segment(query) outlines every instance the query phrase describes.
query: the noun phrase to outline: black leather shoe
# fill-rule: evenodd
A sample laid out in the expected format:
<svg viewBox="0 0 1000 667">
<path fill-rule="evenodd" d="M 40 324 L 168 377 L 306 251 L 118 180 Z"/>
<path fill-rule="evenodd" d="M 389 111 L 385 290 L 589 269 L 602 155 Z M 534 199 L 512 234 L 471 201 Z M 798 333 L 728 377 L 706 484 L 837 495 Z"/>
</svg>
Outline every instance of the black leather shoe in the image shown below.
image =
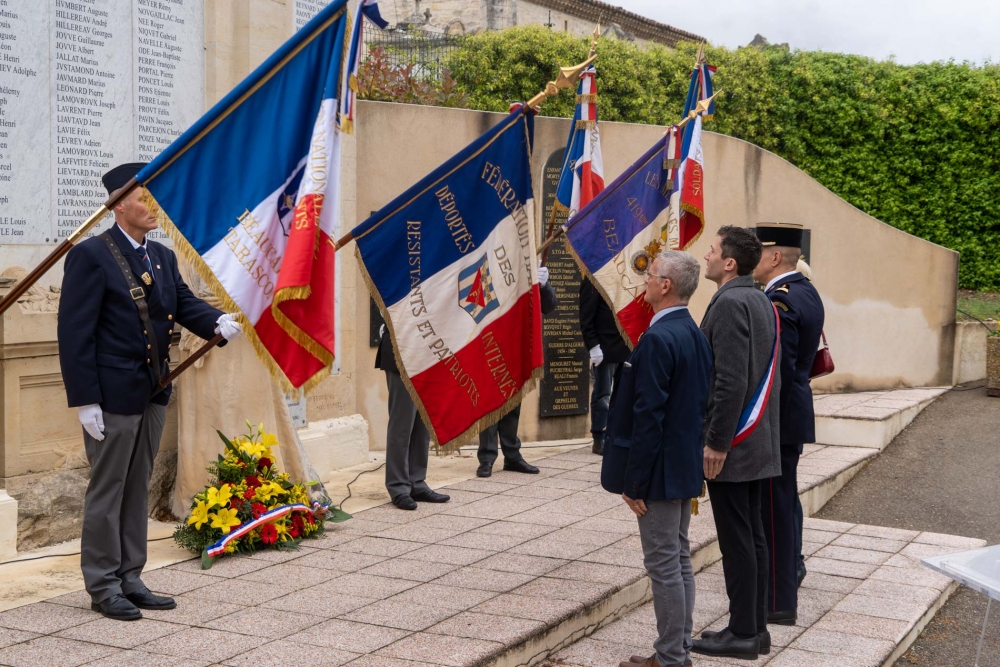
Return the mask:
<svg viewBox="0 0 1000 667">
<path fill-rule="evenodd" d="M 416 510 L 418 506 L 415 500 L 408 494 L 400 494 L 400 495 L 392 499 L 392 503 L 398 508 L 404 510 Z"/>
<path fill-rule="evenodd" d="M 769 654 L 771 650 L 771 637 L 768 631 L 758 633 L 759 649 L 759 653 L 763 655 Z M 719 634 L 718 632 L 705 630 L 701 635 L 701 639 L 709 639 Z"/>
<path fill-rule="evenodd" d="M 780 625 L 791 626 L 796 624 L 796 610 L 791 610 L 789 611 L 772 611 L 768 613 L 767 623 L 773 625 Z"/>
<path fill-rule="evenodd" d="M 176 608 L 175 600 L 169 597 L 157 596 L 147 589 L 143 589 L 126 595 L 126 599 L 140 609 L 153 610 L 168 610 Z"/>
<path fill-rule="evenodd" d="M 492 474 L 492 465 L 483 463 L 479 467 L 476 473 L 477 477 L 484 478 L 489 478 Z"/>
<path fill-rule="evenodd" d="M 91 603 L 91 609 L 101 614 L 105 617 L 113 620 L 130 621 L 142 619 L 141 611 L 133 604 L 121 594 L 116 594 L 109 598 L 98 603 Z"/>
<path fill-rule="evenodd" d="M 759 637 L 744 639 L 736 637 L 728 628 L 709 638 L 694 640 L 692 648 L 692 652 L 704 655 L 720 657 L 725 657 L 748 660 L 756 660 L 760 653 Z"/>
<path fill-rule="evenodd" d="M 504 459 L 503 470 L 529 474 L 539 474 L 539 469 L 522 459 L 518 460 L 513 460 Z"/>
<path fill-rule="evenodd" d="M 418 502 L 439 503 L 444 503 L 450 501 L 450 496 L 445 494 L 439 493 L 432 490 L 428 490 L 425 492 L 411 494 L 412 499 Z"/>
<path fill-rule="evenodd" d="M 603 448 L 603 443 L 604 433 L 592 433 L 593 439 L 592 449 L 592 453 L 598 455 L 603 456 L 604 446 Z"/>
</svg>

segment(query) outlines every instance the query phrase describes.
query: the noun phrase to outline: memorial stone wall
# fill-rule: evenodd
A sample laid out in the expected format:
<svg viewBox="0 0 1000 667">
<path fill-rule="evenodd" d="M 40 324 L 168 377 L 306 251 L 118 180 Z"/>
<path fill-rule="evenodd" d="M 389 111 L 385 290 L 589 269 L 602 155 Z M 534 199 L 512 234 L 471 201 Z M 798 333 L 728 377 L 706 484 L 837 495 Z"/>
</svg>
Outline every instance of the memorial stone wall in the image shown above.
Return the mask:
<svg viewBox="0 0 1000 667">
<path fill-rule="evenodd" d="M 119 163 L 151 160 L 204 112 L 204 11 L 203 0 L 0 0 L 0 246 L 52 246 L 65 238 L 107 199 L 100 178 L 105 171 Z M 162 241 L 166 235 L 158 230 L 152 237 Z M 6 252 L 5 265 L 14 257 Z M 108 226 L 110 217 L 95 232 Z"/>
</svg>

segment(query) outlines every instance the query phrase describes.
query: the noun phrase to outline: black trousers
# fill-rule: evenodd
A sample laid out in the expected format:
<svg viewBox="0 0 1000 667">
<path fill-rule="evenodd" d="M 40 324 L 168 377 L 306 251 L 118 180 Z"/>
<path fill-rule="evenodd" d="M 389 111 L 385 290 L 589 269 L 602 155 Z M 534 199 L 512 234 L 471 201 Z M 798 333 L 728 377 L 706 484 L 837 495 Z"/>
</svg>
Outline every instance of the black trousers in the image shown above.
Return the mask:
<svg viewBox="0 0 1000 667">
<path fill-rule="evenodd" d="M 761 480 L 749 482 L 707 482 L 708 488 L 719 540 L 726 588 L 730 603 L 729 629 L 738 637 L 751 638 L 766 630 L 767 618 L 768 554 L 761 517 Z"/>
<path fill-rule="evenodd" d="M 781 450 L 782 476 L 762 481 L 762 503 L 761 507 L 762 521 L 769 554 L 769 573 L 770 587 L 767 593 L 768 611 L 791 611 L 797 609 L 798 531 L 796 519 L 797 485 L 797 469 L 800 447 L 796 445 L 782 445 Z"/>
<path fill-rule="evenodd" d="M 479 435 L 479 445 L 477 456 L 480 463 L 492 466 L 498 458 L 498 437 L 500 450 L 503 452 L 505 460 L 518 461 L 524 459 L 520 452 L 521 442 L 517 435 L 521 408 L 519 404 L 495 424 L 484 429 Z"/>
</svg>

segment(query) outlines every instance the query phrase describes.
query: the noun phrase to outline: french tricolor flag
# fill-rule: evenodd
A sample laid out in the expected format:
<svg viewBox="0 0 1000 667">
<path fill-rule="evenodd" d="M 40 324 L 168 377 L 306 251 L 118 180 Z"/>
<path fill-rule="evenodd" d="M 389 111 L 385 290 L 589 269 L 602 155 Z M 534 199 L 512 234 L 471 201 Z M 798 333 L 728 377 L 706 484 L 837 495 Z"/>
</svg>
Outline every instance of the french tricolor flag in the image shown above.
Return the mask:
<svg viewBox="0 0 1000 667">
<path fill-rule="evenodd" d="M 530 162 L 533 113 L 517 106 L 506 118 L 351 231 L 362 272 L 386 322 L 402 377 L 432 437 L 443 447 L 453 446 L 497 421 L 519 403 L 542 371 L 541 317 L 534 235 L 534 211 Z"/>
<path fill-rule="evenodd" d="M 568 217 L 572 217 L 604 189 L 604 176 L 597 111 L 596 69 L 592 64 L 580 74 L 575 111 L 556 195 L 558 202 L 569 211 Z"/>
<path fill-rule="evenodd" d="M 334 239 L 340 216 L 340 134 L 337 118 L 347 20 L 347 0 L 335 0 L 137 175 L 168 233 L 229 310 L 240 312 L 248 338 L 277 381 L 289 389 L 308 389 L 326 377 L 334 360 Z"/>
<path fill-rule="evenodd" d="M 669 248 L 687 250 L 700 236 L 705 225 L 704 202 L 704 156 L 702 148 L 702 120 L 710 120 L 714 114 L 714 100 L 706 112 L 700 113 L 683 129 L 683 137 L 678 147 L 675 187 L 670 199 L 670 227 L 673 232 L 668 239 Z M 713 97 L 712 78 L 715 72 L 715 68 L 700 60 L 692 72 L 683 117 L 688 117 L 690 112 L 696 110 L 698 103 Z"/>
</svg>

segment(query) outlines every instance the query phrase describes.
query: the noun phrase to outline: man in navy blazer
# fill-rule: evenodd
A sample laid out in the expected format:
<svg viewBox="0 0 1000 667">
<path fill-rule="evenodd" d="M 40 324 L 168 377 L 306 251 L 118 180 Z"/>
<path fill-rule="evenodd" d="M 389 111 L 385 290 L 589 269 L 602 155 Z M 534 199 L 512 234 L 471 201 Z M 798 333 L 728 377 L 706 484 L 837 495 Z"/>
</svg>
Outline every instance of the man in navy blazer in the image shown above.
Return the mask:
<svg viewBox="0 0 1000 667">
<path fill-rule="evenodd" d="M 659 636 L 654 645 L 655 653 L 650 657 L 634 656 L 621 667 L 680 667 L 690 665 L 695 587 L 687 535 L 691 513 L 691 499 L 701 495 L 703 476 L 703 421 L 707 404 L 713 360 L 710 344 L 686 308 L 699 282 L 700 266 L 693 256 L 680 251 L 666 251 L 655 258 L 647 273 L 645 299 L 655 311 L 650 326 L 621 370 L 613 392 L 600 483 L 608 492 L 619 493 L 638 518 L 645 565 L 651 580 Z"/>
<path fill-rule="evenodd" d="M 157 393 L 157 382 L 168 373 L 168 353 L 177 323 L 207 340 L 220 332 L 228 341 L 242 332 L 234 316 L 225 314 L 195 297 L 179 275 L 175 254 L 162 245 L 146 238 L 146 234 L 157 227 L 157 219 L 141 201 L 142 189 L 137 187 L 113 209 L 116 222 L 107 233 L 78 243 L 67 255 L 58 318 L 58 339 L 61 369 L 69 406 L 78 408 L 91 475 L 85 498 L 80 565 L 93 609 L 114 620 L 141 619 L 140 609 L 174 609 L 173 599 L 153 595 L 139 578 L 146 561 L 148 485 L 164 424 L 170 386 Z M 118 166 L 102 178 L 110 195 L 123 188 L 145 164 L 134 163 Z M 140 307 L 144 303 L 148 314 L 143 318 Z"/>
</svg>

